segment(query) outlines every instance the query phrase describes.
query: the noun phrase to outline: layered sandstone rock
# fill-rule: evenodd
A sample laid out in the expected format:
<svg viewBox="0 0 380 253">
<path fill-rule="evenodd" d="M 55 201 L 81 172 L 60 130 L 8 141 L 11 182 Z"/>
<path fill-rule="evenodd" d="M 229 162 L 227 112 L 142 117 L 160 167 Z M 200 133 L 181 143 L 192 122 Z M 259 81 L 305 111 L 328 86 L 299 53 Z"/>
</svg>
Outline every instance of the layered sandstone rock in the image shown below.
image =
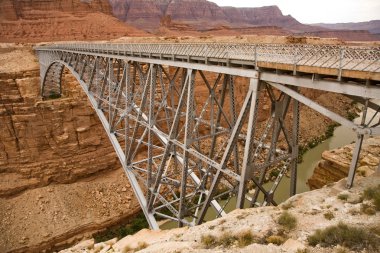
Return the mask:
<svg viewBox="0 0 380 253">
<path fill-rule="evenodd" d="M 198 30 L 213 28 L 220 25 L 228 25 L 234 27 L 267 26 L 272 26 L 285 27 L 294 30 L 313 30 L 318 28 L 303 25 L 290 16 L 284 16 L 281 11 L 277 6 L 272 6 L 257 8 L 244 8 L 220 7 L 214 3 L 204 0 L 162 0 L 158 1 L 146 0 L 130 0 L 126 1 L 118 0 L 110 0 L 115 15 L 122 20 L 142 28 L 150 30 L 158 27 L 160 18 L 166 16 L 170 16 L 175 21 L 189 22 L 196 26 Z"/>
<path fill-rule="evenodd" d="M 82 1 L 78 0 L 72 1 L 63 1 L 39 0 L 35 1 L 27 0 L 5 0 L 2 4 L 3 8 L 0 17 L 0 42 L 35 42 L 48 41 L 71 40 L 99 40 L 116 38 L 122 36 L 140 36 L 145 35 L 145 33 L 123 23 L 116 18 L 112 16 L 111 8 L 107 0 L 94 0 Z"/>
<path fill-rule="evenodd" d="M 308 183 L 311 189 L 315 189 L 320 188 L 329 183 L 337 181 L 347 176 L 349 169 L 355 144 L 351 144 L 346 146 L 339 148 L 323 152 L 322 155 L 322 159 L 317 165 L 312 176 L 308 181 Z M 377 137 L 366 139 L 362 145 L 362 149 L 358 163 L 357 175 L 368 175 L 374 172 L 380 164 L 380 138 L 378 135 Z"/>
<path fill-rule="evenodd" d="M 121 222 L 139 210 L 138 204 L 133 195 L 132 190 L 101 124 L 80 88 L 72 76 L 66 74 L 64 85 L 65 98 L 41 102 L 40 95 L 40 82 L 38 64 L 31 48 L 11 48 L 1 45 L 0 64 L 0 235 L 0 252 L 38 252 L 59 248 L 75 240 Z"/>
<path fill-rule="evenodd" d="M 183 34 L 185 31 L 187 35 L 197 35 L 196 31 L 206 34 L 219 35 L 264 34 L 282 35 L 291 34 L 327 37 L 332 38 L 337 38 L 345 40 L 377 40 L 380 38 L 375 34 L 364 34 L 363 31 L 330 31 L 330 28 L 302 24 L 290 15 L 284 15 L 277 6 L 268 6 L 256 8 L 247 8 L 221 7 L 212 2 L 205 0 L 109 0 L 111 4 L 114 15 L 123 21 L 150 32 L 161 35 L 172 36 L 177 36 L 179 31 Z M 168 25 L 161 20 L 170 17 L 172 25 Z M 259 30 L 258 27 L 264 27 Z"/>
<path fill-rule="evenodd" d="M 63 0 L 58 0 L 54 1 L 48 0 L 3 0 L 2 3 L 2 15 L 0 18 L 7 20 L 11 20 L 24 19 L 29 20 L 45 18 L 46 16 L 46 12 L 64 12 L 74 14 L 78 16 L 84 16 L 90 13 L 101 12 L 110 15 L 111 13 L 111 8 L 107 0 L 75 0 L 71 1 Z"/>
</svg>

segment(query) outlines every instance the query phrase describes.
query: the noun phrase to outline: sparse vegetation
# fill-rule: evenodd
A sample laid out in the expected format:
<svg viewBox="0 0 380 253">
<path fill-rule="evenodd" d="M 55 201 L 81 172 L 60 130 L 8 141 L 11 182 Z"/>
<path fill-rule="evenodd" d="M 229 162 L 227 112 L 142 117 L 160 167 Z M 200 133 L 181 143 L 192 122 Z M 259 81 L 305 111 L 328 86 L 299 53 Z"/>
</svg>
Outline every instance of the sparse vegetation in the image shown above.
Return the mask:
<svg viewBox="0 0 380 253">
<path fill-rule="evenodd" d="M 331 211 L 329 211 L 325 213 L 324 214 L 325 219 L 330 220 L 331 220 L 335 217 L 333 212 Z"/>
<path fill-rule="evenodd" d="M 206 235 L 201 237 L 201 242 L 203 246 L 207 249 L 213 248 L 219 246 L 227 247 L 231 247 L 233 245 L 237 245 L 240 247 L 244 247 L 253 243 L 255 238 L 254 237 L 254 236 L 250 230 L 246 230 L 238 234 L 233 234 L 229 232 L 225 232 L 219 237 L 218 237 L 211 235 Z"/>
<path fill-rule="evenodd" d="M 335 128 L 339 126 L 339 124 L 337 123 L 333 123 L 329 125 L 328 125 L 326 130 L 324 134 L 318 137 L 316 137 L 312 139 L 307 143 L 304 145 L 300 145 L 299 148 L 298 157 L 298 161 L 299 163 L 302 162 L 303 158 L 302 156 L 310 149 L 314 148 L 315 147 L 319 144 L 323 142 L 325 140 L 333 136 L 333 135 Z"/>
<path fill-rule="evenodd" d="M 376 250 L 380 249 L 380 240 L 378 237 L 368 230 L 361 228 L 349 226 L 343 223 L 339 223 L 338 225 L 328 227 L 322 230 L 317 230 L 315 233 L 308 237 L 308 241 L 311 246 L 315 246 L 318 244 L 324 247 L 329 247 L 339 245 L 349 248 L 351 250 L 361 250 L 366 249 L 372 252 L 376 252 Z"/>
<path fill-rule="evenodd" d="M 361 211 L 363 214 L 370 215 L 374 215 L 376 214 L 376 210 L 375 207 L 374 207 L 371 205 L 364 203 L 362 203 L 361 206 Z"/>
<path fill-rule="evenodd" d="M 364 190 L 363 195 L 364 199 L 372 201 L 375 207 L 376 211 L 380 211 L 380 184 L 375 187 L 370 187 Z"/>
<path fill-rule="evenodd" d="M 147 248 L 149 245 L 145 242 L 139 242 L 138 245 L 138 247 L 134 250 L 137 251 Z"/>
<path fill-rule="evenodd" d="M 251 231 L 252 230 L 246 230 L 237 235 L 238 241 L 238 246 L 240 247 L 244 247 L 249 245 L 253 243 L 254 241 L 254 237 Z"/>
<path fill-rule="evenodd" d="M 289 213 L 290 212 L 284 211 L 279 217 L 277 221 L 279 225 L 283 226 L 285 229 L 290 230 L 294 229 L 295 228 L 297 224 L 297 220 L 296 217 Z"/>
<path fill-rule="evenodd" d="M 142 212 L 125 223 L 124 224 L 112 227 L 104 231 L 97 233 L 93 236 L 95 240 L 95 242 L 101 242 L 109 240 L 116 237 L 118 238 L 122 238 L 128 235 L 131 235 L 144 228 L 148 228 L 149 226 L 143 213 Z"/>
<path fill-rule="evenodd" d="M 218 238 L 218 244 L 223 246 L 225 247 L 229 247 L 233 245 L 237 240 L 237 237 L 230 233 L 228 232 L 226 232 L 222 234 L 220 238 Z"/>
<path fill-rule="evenodd" d="M 349 250 L 348 249 L 343 247 L 340 247 L 336 249 L 335 248 L 334 253 L 349 253 Z"/>
<path fill-rule="evenodd" d="M 347 201 L 347 200 L 349 196 L 348 194 L 339 194 L 337 197 L 338 199 L 343 201 Z"/>
<path fill-rule="evenodd" d="M 281 205 L 281 207 L 283 210 L 287 210 L 293 207 L 294 207 L 293 204 L 293 202 L 291 201 L 289 201 Z"/>
<path fill-rule="evenodd" d="M 217 238 L 215 236 L 211 235 L 202 235 L 201 240 L 202 245 L 207 249 L 209 249 L 215 247 L 217 244 Z"/>
<path fill-rule="evenodd" d="M 348 111 L 347 114 L 347 119 L 351 121 L 352 121 L 359 116 L 356 112 L 352 111 Z"/>
<path fill-rule="evenodd" d="M 374 226 L 370 228 L 370 232 L 375 234 L 376 235 L 380 237 L 380 226 L 379 225 L 375 226 L 377 225 Z"/>
<path fill-rule="evenodd" d="M 352 216 L 359 215 L 360 214 L 360 210 L 358 210 L 358 209 L 354 207 L 354 208 L 349 209 L 349 212 L 348 210 L 349 214 L 354 215 Z"/>
<path fill-rule="evenodd" d="M 48 99 L 56 99 L 61 98 L 61 94 L 59 93 L 53 92 L 55 91 L 50 91 L 49 96 L 48 94 Z"/>
<path fill-rule="evenodd" d="M 304 249 L 297 249 L 296 253 L 309 253 L 310 251 L 306 248 Z"/>
<path fill-rule="evenodd" d="M 273 236 L 268 236 L 270 237 L 266 238 L 266 242 L 269 243 L 271 243 L 277 245 L 281 245 L 285 242 L 285 238 L 281 236 L 277 235 L 271 235 Z"/>
</svg>

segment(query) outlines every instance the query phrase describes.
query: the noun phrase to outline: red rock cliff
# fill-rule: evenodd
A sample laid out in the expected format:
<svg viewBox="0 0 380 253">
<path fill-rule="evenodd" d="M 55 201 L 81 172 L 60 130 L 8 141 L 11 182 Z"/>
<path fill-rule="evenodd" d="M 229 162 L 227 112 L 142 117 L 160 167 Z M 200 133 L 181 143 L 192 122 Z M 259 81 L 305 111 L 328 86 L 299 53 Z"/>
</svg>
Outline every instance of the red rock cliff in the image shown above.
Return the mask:
<svg viewBox="0 0 380 253">
<path fill-rule="evenodd" d="M 75 0 L 69 1 L 60 0 L 56 1 L 50 0 L 2 0 L 1 4 L 0 19 L 0 42 L 31 42 L 52 41 L 75 40 L 103 40 L 116 38 L 124 36 L 141 36 L 146 34 L 121 22 L 116 18 L 112 16 L 111 6 L 107 0 Z"/>
</svg>

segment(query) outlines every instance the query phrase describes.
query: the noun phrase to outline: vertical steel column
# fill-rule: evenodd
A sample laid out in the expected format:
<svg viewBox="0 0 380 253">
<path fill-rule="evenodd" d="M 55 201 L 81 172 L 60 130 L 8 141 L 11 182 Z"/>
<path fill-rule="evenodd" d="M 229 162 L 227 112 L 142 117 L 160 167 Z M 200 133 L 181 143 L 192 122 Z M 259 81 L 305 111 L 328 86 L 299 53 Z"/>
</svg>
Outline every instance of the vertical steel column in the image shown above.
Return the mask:
<svg viewBox="0 0 380 253">
<path fill-rule="evenodd" d="M 360 156 L 361 147 L 363 142 L 364 136 L 364 134 L 359 134 L 358 133 L 356 142 L 355 147 L 353 154 L 352 159 L 350 166 L 349 172 L 347 180 L 347 185 L 346 183 L 347 188 L 351 188 L 353 184 L 354 179 L 358 161 Z M 368 99 L 366 99 L 365 106 L 363 112 L 361 123 L 362 126 L 366 125 L 365 124 L 368 106 Z"/>
<path fill-rule="evenodd" d="M 150 85 L 149 108 L 149 115 L 148 122 L 149 126 L 148 133 L 148 166 L 147 185 L 147 189 L 151 188 L 152 184 L 153 166 L 153 152 L 152 148 L 153 144 L 153 136 L 152 129 L 154 125 L 154 105 L 155 101 L 156 83 L 156 72 L 157 68 L 154 64 L 150 64 L 150 68 L 151 72 L 149 80 L 150 81 Z M 149 200 L 151 191 L 147 191 L 147 200 L 148 198 Z"/>
<path fill-rule="evenodd" d="M 292 154 L 291 168 L 290 189 L 290 196 L 292 196 L 296 194 L 297 182 L 297 175 L 298 155 L 299 151 L 298 147 L 299 127 L 299 120 L 300 116 L 299 111 L 299 104 L 298 100 L 293 99 L 293 120 L 292 125 L 293 123 L 292 132 L 292 144 L 291 148 Z"/>
<path fill-rule="evenodd" d="M 202 224 L 203 220 L 213 198 L 217 187 L 221 178 L 221 170 L 225 169 L 228 161 L 238 138 L 237 138 L 241 131 L 248 110 L 247 110 L 250 105 L 252 101 L 252 92 L 253 92 L 250 88 L 246 96 L 241 110 L 237 121 L 232 131 L 222 158 L 220 169 L 218 169 L 215 175 L 210 188 L 209 194 L 203 204 L 196 224 Z"/>
<path fill-rule="evenodd" d="M 187 87 L 188 91 L 187 96 L 185 128 L 185 134 L 184 139 L 185 149 L 183 153 L 183 160 L 182 171 L 181 184 L 180 199 L 179 214 L 178 221 L 179 227 L 183 226 L 183 220 L 187 211 L 185 206 L 186 200 L 186 193 L 187 179 L 189 168 L 189 153 L 187 149 L 190 148 L 192 141 L 192 131 L 194 120 L 194 113 L 193 109 L 194 101 L 194 93 L 195 71 L 191 69 L 187 69 L 187 77 L 188 85 Z"/>
<path fill-rule="evenodd" d="M 251 173 L 251 169 L 249 168 L 252 154 L 252 151 L 254 143 L 255 127 L 258 103 L 258 95 L 260 88 L 259 78 L 250 78 L 250 85 L 249 89 L 252 91 L 252 95 L 249 113 L 247 132 L 246 140 L 244 150 L 244 155 L 240 181 L 239 183 L 237 199 L 236 208 L 243 208 L 244 206 L 246 188 L 246 184 L 248 177 Z"/>
</svg>

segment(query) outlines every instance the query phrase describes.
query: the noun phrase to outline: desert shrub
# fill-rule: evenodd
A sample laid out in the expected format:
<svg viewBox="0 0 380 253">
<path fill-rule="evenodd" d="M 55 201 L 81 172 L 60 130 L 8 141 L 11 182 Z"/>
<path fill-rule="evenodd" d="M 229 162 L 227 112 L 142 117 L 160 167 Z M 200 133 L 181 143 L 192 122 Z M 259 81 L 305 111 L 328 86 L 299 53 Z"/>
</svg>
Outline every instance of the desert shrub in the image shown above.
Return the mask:
<svg viewBox="0 0 380 253">
<path fill-rule="evenodd" d="M 374 187 L 370 187 L 364 190 L 363 195 L 364 199 L 369 200 L 371 200 L 375 206 L 376 211 L 380 211 L 380 183 L 378 186 Z"/>
<path fill-rule="evenodd" d="M 349 196 L 348 194 L 340 194 L 336 197 L 339 199 L 343 201 L 347 201 L 347 200 Z"/>
<path fill-rule="evenodd" d="M 329 211 L 325 213 L 324 214 L 325 219 L 330 220 L 331 220 L 335 217 L 333 213 L 334 212 Z"/>
<path fill-rule="evenodd" d="M 140 242 L 139 241 L 138 246 L 139 247 L 135 248 L 135 251 L 137 251 L 147 248 L 149 245 L 145 242 Z"/>
<path fill-rule="evenodd" d="M 247 230 L 242 232 L 238 234 L 234 234 L 227 232 L 223 233 L 220 237 L 216 237 L 212 235 L 206 235 L 201 237 L 201 242 L 204 247 L 208 249 L 213 248 L 219 246 L 227 247 L 231 247 L 232 245 L 236 244 L 240 247 L 244 247 L 253 243 L 255 238 L 250 230 Z"/>
<path fill-rule="evenodd" d="M 297 249 L 296 253 L 309 253 L 310 251 L 306 248 L 302 249 Z"/>
<path fill-rule="evenodd" d="M 273 236 L 268 236 L 270 237 L 266 238 L 266 242 L 269 243 L 271 243 L 277 245 L 281 245 L 285 242 L 285 238 L 281 236 L 275 235 L 271 235 Z"/>
<path fill-rule="evenodd" d="M 218 238 L 217 243 L 219 245 L 221 245 L 225 247 L 229 247 L 233 245 L 237 240 L 237 239 L 233 234 L 226 232 L 222 234 L 220 238 Z"/>
<path fill-rule="evenodd" d="M 283 210 L 287 210 L 293 207 L 294 207 L 293 204 L 293 202 L 291 201 L 289 201 L 281 205 L 281 207 Z"/>
<path fill-rule="evenodd" d="M 370 227 L 369 231 L 370 229 L 370 232 L 378 236 L 380 236 L 380 226 L 376 226 L 376 225 L 372 227 Z"/>
<path fill-rule="evenodd" d="M 296 227 L 297 223 L 297 219 L 293 215 L 286 211 L 279 216 L 279 217 L 277 221 L 279 225 L 280 225 L 289 230 L 294 229 Z"/>
<path fill-rule="evenodd" d="M 324 247 L 329 247 L 339 245 L 346 247 L 352 250 L 359 250 L 367 249 L 375 252 L 379 248 L 380 244 L 380 239 L 375 235 L 369 231 L 362 228 L 355 227 L 349 226 L 343 223 L 338 223 L 340 224 L 334 226 L 330 226 L 322 230 L 319 229 L 312 234 L 308 237 L 308 241 L 311 246 L 315 246 L 318 244 Z"/>
<path fill-rule="evenodd" d="M 371 215 L 375 215 L 376 213 L 376 211 L 375 207 L 372 206 L 368 204 L 364 203 L 362 203 L 361 206 L 361 212 L 364 214 Z"/>
<path fill-rule="evenodd" d="M 215 236 L 211 235 L 202 235 L 201 240 L 202 245 L 207 249 L 209 249 L 215 247 L 217 243 L 217 238 Z"/>
<path fill-rule="evenodd" d="M 348 249 L 343 247 L 340 247 L 336 249 L 335 248 L 334 253 L 349 253 L 349 250 Z"/>
<path fill-rule="evenodd" d="M 144 212 L 142 212 L 135 216 L 125 224 L 123 224 L 108 228 L 107 230 L 99 232 L 93 235 L 95 242 L 103 242 L 111 239 L 116 237 L 118 238 L 122 238 L 128 235 L 131 235 L 144 228 L 148 228 L 149 226 L 143 213 Z"/>
<path fill-rule="evenodd" d="M 247 230 L 242 232 L 237 235 L 238 241 L 238 246 L 240 247 L 244 247 L 249 245 L 253 243 L 254 241 L 254 237 L 251 231 L 249 230 Z"/>
</svg>

